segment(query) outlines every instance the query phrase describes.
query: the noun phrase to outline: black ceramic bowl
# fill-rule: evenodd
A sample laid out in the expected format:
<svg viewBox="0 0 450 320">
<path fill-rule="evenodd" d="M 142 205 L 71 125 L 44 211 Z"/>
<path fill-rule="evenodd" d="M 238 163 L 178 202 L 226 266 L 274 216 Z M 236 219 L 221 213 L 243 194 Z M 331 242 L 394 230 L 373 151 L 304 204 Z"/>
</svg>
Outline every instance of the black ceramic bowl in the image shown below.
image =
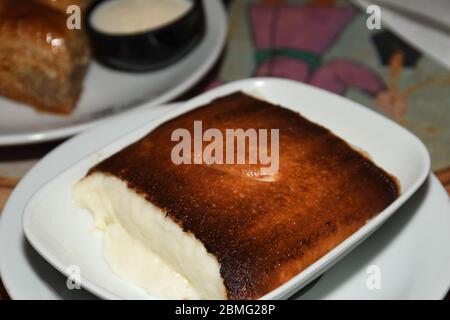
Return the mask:
<svg viewBox="0 0 450 320">
<path fill-rule="evenodd" d="M 87 10 L 85 22 L 89 35 L 92 49 L 94 56 L 100 63 L 113 68 L 126 71 L 147 71 L 159 69 L 167 66 L 178 60 L 184 56 L 198 44 L 205 34 L 205 14 L 202 0 L 191 0 L 193 4 L 188 12 L 175 20 L 158 28 L 137 33 L 127 34 L 116 34 L 106 33 L 95 29 L 90 22 L 92 14 L 99 4 L 109 0 L 97 0 L 92 3 Z"/>
</svg>

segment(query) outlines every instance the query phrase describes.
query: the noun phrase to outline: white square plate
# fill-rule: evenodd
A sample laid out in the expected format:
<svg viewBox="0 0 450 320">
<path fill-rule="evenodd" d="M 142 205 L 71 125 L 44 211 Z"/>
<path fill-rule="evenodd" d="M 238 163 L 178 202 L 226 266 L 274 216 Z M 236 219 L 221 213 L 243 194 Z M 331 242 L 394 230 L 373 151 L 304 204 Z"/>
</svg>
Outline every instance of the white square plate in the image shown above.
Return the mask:
<svg viewBox="0 0 450 320">
<path fill-rule="evenodd" d="M 338 246 L 288 282 L 264 296 L 263 299 L 278 299 L 287 298 L 325 271 L 372 233 L 396 211 L 418 188 L 424 181 L 430 171 L 430 159 L 427 150 L 417 137 L 395 123 L 363 106 L 331 93 L 303 84 L 287 80 L 264 78 L 256 78 L 234 82 L 220 87 L 203 94 L 162 115 L 137 128 L 135 123 L 124 117 L 121 126 L 129 128 L 131 132 L 118 140 L 111 139 L 111 143 L 105 146 L 99 145 L 97 151 L 78 161 L 80 154 L 86 154 L 82 144 L 73 149 L 53 152 L 64 152 L 69 168 L 63 172 L 55 172 L 51 180 L 34 195 L 26 206 L 23 216 L 23 223 L 25 234 L 34 248 L 57 269 L 69 276 L 74 265 L 80 268 L 83 287 L 101 297 L 111 299 L 158 299 L 139 288 L 121 279 L 112 272 L 102 256 L 102 233 L 94 230 L 91 216 L 86 210 L 78 208 L 72 201 L 72 189 L 75 183 L 85 175 L 89 168 L 145 135 L 160 124 L 187 111 L 204 104 L 217 97 L 241 90 L 254 93 L 269 101 L 299 112 L 307 118 L 328 128 L 349 143 L 369 153 L 374 162 L 398 178 L 401 188 L 401 196 L 382 212 Z M 98 128 L 84 134 L 95 139 Z"/>
</svg>

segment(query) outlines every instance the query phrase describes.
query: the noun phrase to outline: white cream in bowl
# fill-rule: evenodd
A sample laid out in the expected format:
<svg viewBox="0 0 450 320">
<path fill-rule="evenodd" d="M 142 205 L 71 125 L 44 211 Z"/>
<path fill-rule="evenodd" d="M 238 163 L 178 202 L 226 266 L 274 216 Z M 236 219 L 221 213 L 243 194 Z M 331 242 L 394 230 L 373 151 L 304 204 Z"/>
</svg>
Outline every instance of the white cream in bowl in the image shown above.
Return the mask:
<svg viewBox="0 0 450 320">
<path fill-rule="evenodd" d="M 90 18 L 91 26 L 98 31 L 110 34 L 124 35 L 149 31 L 159 28 L 172 22 L 179 18 L 189 11 L 193 5 L 192 1 L 186 0 L 113 0 L 106 1 L 95 8 Z"/>
</svg>

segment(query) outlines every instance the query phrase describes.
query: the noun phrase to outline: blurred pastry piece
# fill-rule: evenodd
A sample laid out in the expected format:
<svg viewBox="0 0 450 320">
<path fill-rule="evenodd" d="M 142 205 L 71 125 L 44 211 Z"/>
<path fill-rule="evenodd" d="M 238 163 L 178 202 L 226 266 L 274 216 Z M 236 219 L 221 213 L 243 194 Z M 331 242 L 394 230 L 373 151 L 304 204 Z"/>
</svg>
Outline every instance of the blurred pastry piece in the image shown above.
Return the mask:
<svg viewBox="0 0 450 320">
<path fill-rule="evenodd" d="M 87 9 L 86 8 L 91 1 L 92 0 L 33 0 L 54 8 L 64 13 L 68 12 L 67 11 L 67 8 L 72 5 L 76 5 L 80 7 L 81 9 L 82 10 Z"/>
<path fill-rule="evenodd" d="M 90 57 L 87 37 L 82 30 L 69 30 L 66 26 L 67 15 L 41 3 L 29 0 L 0 0 L 0 95 L 31 105 L 40 111 L 65 114 L 69 114 L 74 108 L 80 96 L 83 81 Z"/>
</svg>

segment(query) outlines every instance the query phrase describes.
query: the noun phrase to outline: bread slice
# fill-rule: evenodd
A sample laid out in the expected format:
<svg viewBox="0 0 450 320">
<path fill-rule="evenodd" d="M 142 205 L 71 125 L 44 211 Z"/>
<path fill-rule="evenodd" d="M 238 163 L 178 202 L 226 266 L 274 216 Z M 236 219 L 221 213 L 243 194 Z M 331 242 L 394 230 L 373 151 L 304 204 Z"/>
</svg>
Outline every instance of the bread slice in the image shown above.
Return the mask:
<svg viewBox="0 0 450 320">
<path fill-rule="evenodd" d="M 66 15 L 51 8 L 30 0 L 0 0 L 0 94 L 12 99 L 28 104 L 41 111 L 65 114 L 72 112 L 79 98 L 82 88 L 83 81 L 90 58 L 90 52 L 86 36 L 82 30 L 69 30 L 66 26 Z"/>
<path fill-rule="evenodd" d="M 344 141 L 325 128 L 306 119 L 297 113 L 241 93 L 235 93 L 217 100 L 160 125 L 145 137 L 95 166 L 76 187 L 83 206 L 88 208 L 106 225 L 118 222 L 132 235 L 163 260 L 195 288 L 200 287 L 200 298 L 221 298 L 221 282 L 226 291 L 222 294 L 231 299 L 256 299 L 285 283 L 338 245 L 392 203 L 399 196 L 399 189 L 394 178 Z M 269 180 L 253 174 L 264 165 L 218 164 L 173 164 L 171 156 L 172 149 L 178 142 L 171 141 L 172 131 L 184 127 L 192 132 L 193 122 L 202 120 L 204 129 L 216 128 L 223 132 L 227 129 L 279 129 L 279 169 Z M 186 244 L 189 238 L 195 238 L 205 249 L 203 253 L 199 246 L 195 256 Z M 133 203 L 129 200 L 136 197 L 148 205 L 147 209 Z M 207 267 L 209 257 L 213 257 L 220 267 Z M 152 220 L 166 221 L 172 228 L 156 224 Z M 201 289 L 206 284 L 214 285 L 215 291 Z M 209 274 L 201 270 L 212 270 Z"/>
</svg>

